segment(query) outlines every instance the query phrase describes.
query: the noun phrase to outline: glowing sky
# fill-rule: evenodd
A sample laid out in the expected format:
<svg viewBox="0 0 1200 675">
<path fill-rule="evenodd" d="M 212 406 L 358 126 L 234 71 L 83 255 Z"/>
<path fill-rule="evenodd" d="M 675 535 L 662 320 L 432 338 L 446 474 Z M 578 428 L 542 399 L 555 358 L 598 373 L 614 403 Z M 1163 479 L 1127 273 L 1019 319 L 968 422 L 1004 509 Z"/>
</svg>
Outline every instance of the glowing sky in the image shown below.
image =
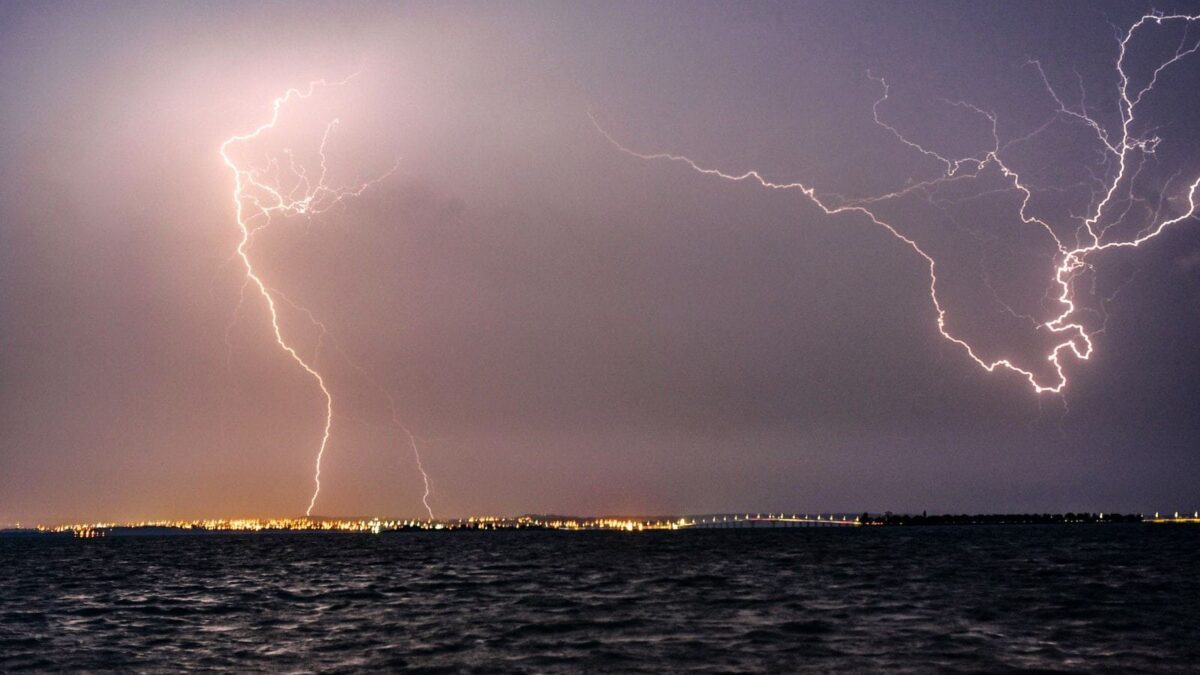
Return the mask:
<svg viewBox="0 0 1200 675">
<path fill-rule="evenodd" d="M 1034 394 L 1021 377 L 983 371 L 937 333 L 927 270 L 904 245 L 863 218 L 825 215 L 802 195 L 707 177 L 678 162 L 645 161 L 618 150 L 594 126 L 589 113 L 623 145 L 642 153 L 674 152 L 735 175 L 755 168 L 769 181 L 799 182 L 850 198 L 893 191 L 937 176 L 941 167 L 872 120 L 883 76 L 892 89 L 879 114 L 917 144 L 960 158 L 991 147 L 987 119 L 948 102 L 966 101 L 996 114 L 1003 142 L 1040 132 L 1012 148 L 1011 163 L 1034 187 L 1037 214 L 1067 224 L 1087 208 L 1104 155 L 1088 125 L 1065 119 L 1029 59 L 1037 59 L 1064 103 L 1119 131 L 1114 68 L 1120 31 L 1151 8 L 1137 4 L 713 4 L 693 3 L 570 4 L 130 4 L 6 3 L 0 14 L 0 526 L 33 519 L 293 515 L 309 504 L 325 399 L 275 342 L 262 298 L 249 294 L 236 313 L 245 272 L 231 257 L 240 238 L 221 143 L 266 121 L 273 98 L 318 78 L 358 77 L 299 104 L 253 161 L 265 166 L 288 148 L 311 167 L 328 122 L 339 119 L 326 151 L 330 182 L 348 186 L 387 176 L 361 195 L 315 216 L 283 219 L 255 236 L 253 264 L 270 286 L 313 312 L 360 371 L 327 344 L 319 361 L 336 403 L 316 513 L 422 515 L 423 482 L 380 386 L 419 442 L 438 513 L 656 513 L 740 510 L 1194 510 L 1200 467 L 1195 392 L 1200 379 L 1200 227 L 1185 221 L 1136 252 L 1096 257 L 1096 274 L 1081 286 L 1097 351 L 1086 364 L 1071 362 L 1065 398 Z M 1054 340 L 1012 313 L 1054 318 L 1043 298 L 1056 250 L 1013 216 L 1013 195 L 995 178 L 882 207 L 938 262 L 950 324 L 987 357 L 1035 360 Z M 1178 213 L 1184 189 L 1200 172 L 1200 54 L 1161 74 L 1140 131 L 1162 139 L 1114 233 L 1141 227 L 1137 212 Z M 1129 62 L 1134 80 L 1200 36 L 1200 27 L 1146 34 Z M 302 354 L 314 355 L 320 331 L 288 305 L 279 324 Z"/>
</svg>

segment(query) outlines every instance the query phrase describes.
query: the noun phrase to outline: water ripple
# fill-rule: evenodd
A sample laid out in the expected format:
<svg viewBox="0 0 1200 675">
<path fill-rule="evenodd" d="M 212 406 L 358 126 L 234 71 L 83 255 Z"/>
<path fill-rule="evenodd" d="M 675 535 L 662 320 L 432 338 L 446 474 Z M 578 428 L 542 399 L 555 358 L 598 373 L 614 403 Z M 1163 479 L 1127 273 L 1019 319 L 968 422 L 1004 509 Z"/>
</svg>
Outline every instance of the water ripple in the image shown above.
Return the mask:
<svg viewBox="0 0 1200 675">
<path fill-rule="evenodd" d="M 1193 672 L 1200 658 L 1194 627 L 1200 623 L 1200 597 L 1193 584 L 1200 557 L 1200 528 L 1117 525 L 641 533 L 400 533 L 377 536 L 293 534 L 89 539 L 0 539 L 0 670 L 75 670 L 388 671 L 400 669 L 563 672 L 590 670 L 642 671 L 987 672 L 1034 669 L 1046 671 Z"/>
</svg>

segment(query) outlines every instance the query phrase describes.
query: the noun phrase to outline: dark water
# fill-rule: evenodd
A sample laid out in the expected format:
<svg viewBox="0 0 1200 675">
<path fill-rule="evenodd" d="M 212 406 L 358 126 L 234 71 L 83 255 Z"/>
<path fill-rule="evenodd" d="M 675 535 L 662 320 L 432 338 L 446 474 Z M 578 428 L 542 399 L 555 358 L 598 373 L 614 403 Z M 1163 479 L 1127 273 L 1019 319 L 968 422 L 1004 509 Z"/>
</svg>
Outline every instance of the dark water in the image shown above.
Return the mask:
<svg viewBox="0 0 1200 675">
<path fill-rule="evenodd" d="M 675 532 L 645 534 L 524 532 L 158 537 L 80 540 L 0 539 L 0 670 L 179 670 L 271 671 L 416 669 L 498 671 L 955 671 L 992 672 L 1019 669 L 1105 671 L 1200 671 L 1200 527 L 1115 525 Z"/>
</svg>

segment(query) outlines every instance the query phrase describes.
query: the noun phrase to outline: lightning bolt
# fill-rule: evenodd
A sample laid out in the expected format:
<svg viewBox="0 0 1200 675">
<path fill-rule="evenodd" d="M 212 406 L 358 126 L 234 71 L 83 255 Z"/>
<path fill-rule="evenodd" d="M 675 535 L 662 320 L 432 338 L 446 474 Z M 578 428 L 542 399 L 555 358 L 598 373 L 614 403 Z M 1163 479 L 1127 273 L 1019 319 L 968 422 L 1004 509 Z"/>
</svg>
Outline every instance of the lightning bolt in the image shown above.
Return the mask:
<svg viewBox="0 0 1200 675">
<path fill-rule="evenodd" d="M 1068 385 L 1064 354 L 1085 362 L 1093 353 L 1092 333 L 1075 316 L 1080 312 L 1073 289 L 1078 276 L 1093 269 L 1090 257 L 1106 250 L 1136 248 L 1156 238 L 1167 229 L 1196 216 L 1200 175 L 1185 189 L 1186 209 L 1176 217 L 1162 218 L 1162 197 L 1147 226 L 1127 238 L 1106 238 L 1105 234 L 1128 214 L 1129 208 L 1106 227 L 1099 225 L 1114 203 L 1120 186 L 1135 179 L 1146 156 L 1153 155 L 1161 139 L 1157 136 L 1140 137 L 1131 130 L 1139 103 L 1152 92 L 1163 72 L 1200 49 L 1200 39 L 1190 43 L 1188 31 L 1200 15 L 1152 13 L 1143 15 L 1120 36 L 1115 64 L 1120 130 L 1112 132 L 1090 115 L 1085 102 L 1076 109 L 1068 107 L 1049 81 L 1039 61 L 1031 60 L 1056 108 L 1052 119 L 1027 135 L 1001 144 L 996 114 L 962 101 L 942 101 L 986 119 L 991 125 L 992 148 L 977 156 L 952 159 L 907 138 L 896 126 L 885 121 L 880 110 L 889 97 L 889 85 L 883 78 L 867 73 L 883 90 L 871 109 L 875 124 L 889 132 L 898 142 L 942 166 L 940 174 L 889 193 L 854 200 L 834 193 L 822 193 L 801 182 L 778 183 L 767 179 L 757 170 L 734 173 L 704 165 L 684 155 L 666 152 L 646 153 L 628 148 L 607 131 L 589 111 L 589 117 L 596 130 L 619 151 L 642 160 L 678 162 L 701 174 L 735 182 L 750 182 L 771 190 L 798 191 L 826 215 L 858 215 L 879 227 L 911 249 L 928 267 L 930 296 L 940 336 L 959 347 L 976 364 L 989 373 L 1002 369 L 1023 378 L 1034 392 L 1061 394 Z M 937 262 L 916 241 L 877 214 L 874 206 L 912 194 L 926 194 L 944 184 L 978 178 L 988 169 L 995 170 L 1022 197 L 1017 213 L 1022 223 L 1044 230 L 1056 248 L 1055 259 L 1047 293 L 1060 308 L 1049 318 L 1036 323 L 1037 328 L 1064 337 L 1043 356 L 1055 373 L 1048 379 L 1039 379 L 1035 372 L 1010 358 L 984 359 L 970 343 L 951 332 L 947 325 L 947 312 L 938 294 Z M 1034 191 L 1002 158 L 1008 149 L 1043 132 L 1057 118 L 1086 126 L 1099 144 L 1109 165 L 1116 167 L 1091 205 L 1075 231 L 1074 241 L 1065 244 L 1052 225 L 1028 212 Z M 1156 66 L 1144 87 L 1133 87 L 1126 71 L 1126 60 L 1133 35 L 1149 25 L 1184 24 L 1185 32 L 1175 52 Z M 1010 313 L 1021 316 L 1002 303 Z"/>
<path fill-rule="evenodd" d="M 400 418 L 399 409 L 392 393 L 371 376 L 367 370 L 349 356 L 334 337 L 326 325 L 309 310 L 299 305 L 278 290 L 272 289 L 272 294 L 304 315 L 312 325 L 318 329 L 318 340 L 315 360 L 319 355 L 321 347 L 327 339 L 346 363 L 374 388 L 380 392 L 388 403 L 391 424 L 404 436 L 423 481 L 422 503 L 430 519 L 435 519 L 429 500 L 432 493 L 431 479 L 424 468 L 416 437 L 409 427 Z"/>
<path fill-rule="evenodd" d="M 332 187 L 327 181 L 326 145 L 339 122 L 336 118 L 327 123 L 318 147 L 319 169 L 313 176 L 302 164 L 298 164 L 291 150 L 283 150 L 287 165 L 277 157 L 271 157 L 265 167 L 245 166 L 234 159 L 233 150 L 259 139 L 277 127 L 283 108 L 291 102 L 310 98 L 318 88 L 343 85 L 355 77 L 357 73 L 339 81 L 313 80 L 304 88 L 291 88 L 273 100 L 269 119 L 248 132 L 229 137 L 220 145 L 220 156 L 235 178 L 232 196 L 240 238 L 232 256 L 241 262 L 245 277 L 234 316 L 235 321 L 244 303 L 247 288 L 254 288 L 265 303 L 276 344 L 316 385 L 325 401 L 322 432 L 315 459 L 313 492 L 305 513 L 310 517 L 320 494 L 322 461 L 330 441 L 334 416 L 333 396 L 326 379 L 316 366 L 324 340 L 332 338 L 327 327 L 310 311 L 268 285 L 258 273 L 249 254 L 254 235 L 278 218 L 320 215 L 351 197 L 357 197 L 386 178 L 398 168 L 398 163 L 385 173 L 369 181 L 350 187 Z M 281 302 L 302 313 L 320 331 L 316 351 L 312 359 L 305 359 L 286 338 L 280 324 L 280 306 Z M 392 394 L 370 380 L 386 397 L 390 406 L 392 423 L 405 434 L 424 482 L 423 504 L 431 519 L 433 515 L 429 502 L 431 483 L 422 463 L 415 436 L 400 420 Z M 366 371 L 352 360 L 333 342 L 344 359 L 366 378 Z"/>
</svg>

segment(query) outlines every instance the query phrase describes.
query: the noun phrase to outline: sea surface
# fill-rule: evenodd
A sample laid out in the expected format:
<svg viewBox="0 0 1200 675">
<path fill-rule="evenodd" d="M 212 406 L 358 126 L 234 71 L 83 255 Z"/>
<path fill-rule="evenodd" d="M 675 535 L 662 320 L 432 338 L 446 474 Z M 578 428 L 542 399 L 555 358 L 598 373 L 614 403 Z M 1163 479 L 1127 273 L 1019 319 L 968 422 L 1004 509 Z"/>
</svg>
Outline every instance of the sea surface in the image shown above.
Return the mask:
<svg viewBox="0 0 1200 675">
<path fill-rule="evenodd" d="M 1014 670 L 1113 672 L 1200 672 L 1200 527 L 1145 525 L 1066 525 L 684 531 L 649 533 L 589 532 L 422 532 L 369 535 L 302 534 L 0 539 L 0 670 L 214 671 L 531 671 L 1004 672 Z"/>
</svg>

